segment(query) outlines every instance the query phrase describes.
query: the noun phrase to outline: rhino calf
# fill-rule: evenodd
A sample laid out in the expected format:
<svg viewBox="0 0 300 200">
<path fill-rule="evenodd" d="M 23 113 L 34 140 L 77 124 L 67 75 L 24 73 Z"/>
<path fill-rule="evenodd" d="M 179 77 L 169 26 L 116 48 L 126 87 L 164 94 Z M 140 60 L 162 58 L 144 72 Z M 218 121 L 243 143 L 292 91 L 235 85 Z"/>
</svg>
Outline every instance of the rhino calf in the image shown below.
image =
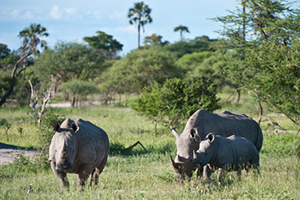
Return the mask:
<svg viewBox="0 0 300 200">
<path fill-rule="evenodd" d="M 77 174 L 77 187 L 82 190 L 86 181 L 90 175 L 92 176 L 91 183 L 97 185 L 98 181 L 98 177 L 104 169 L 107 160 L 109 147 L 109 140 L 107 134 L 100 128 L 88 121 L 85 121 L 81 119 L 77 119 L 74 121 L 70 119 L 66 119 L 61 125 L 57 122 L 53 121 L 53 128 L 56 132 L 51 141 L 49 152 L 49 160 L 51 164 L 51 167 L 60 184 L 62 191 L 64 186 L 69 188 L 69 183 L 66 174 L 69 173 L 73 173 Z"/>
<path fill-rule="evenodd" d="M 217 178 L 220 182 L 220 177 L 224 170 L 232 170 L 237 171 L 239 175 L 242 169 L 247 169 L 249 165 L 257 170 L 259 175 L 259 154 L 257 149 L 254 144 L 245 138 L 233 135 L 228 137 L 224 137 L 219 135 L 215 135 L 210 132 L 205 139 L 201 141 L 199 149 L 195 152 L 196 156 L 196 160 L 193 160 L 193 165 L 199 165 L 204 166 L 208 164 L 210 168 L 218 170 Z"/>
</svg>

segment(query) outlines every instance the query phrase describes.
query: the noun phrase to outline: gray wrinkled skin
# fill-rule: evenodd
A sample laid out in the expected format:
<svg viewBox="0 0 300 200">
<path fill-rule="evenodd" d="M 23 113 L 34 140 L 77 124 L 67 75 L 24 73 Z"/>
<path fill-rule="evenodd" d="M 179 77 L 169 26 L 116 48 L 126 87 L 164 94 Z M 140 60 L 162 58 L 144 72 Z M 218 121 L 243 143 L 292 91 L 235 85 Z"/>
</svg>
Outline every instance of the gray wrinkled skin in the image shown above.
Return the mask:
<svg viewBox="0 0 300 200">
<path fill-rule="evenodd" d="M 106 133 L 100 128 L 88 121 L 85 121 L 81 119 L 77 119 L 74 121 L 70 119 L 66 119 L 60 126 L 58 122 L 53 121 L 53 128 L 56 132 L 51 141 L 49 152 L 49 160 L 53 171 L 58 180 L 62 190 L 63 190 L 63 186 L 69 188 L 69 183 L 67 177 L 67 173 L 73 173 L 77 174 L 77 187 L 82 190 L 88 177 L 92 175 L 91 183 L 98 184 L 98 177 L 102 172 L 105 166 L 108 157 L 109 141 Z"/>
<path fill-rule="evenodd" d="M 200 146 L 196 153 L 196 158 L 193 162 L 193 165 L 197 165 L 199 164 L 202 166 L 209 164 L 211 168 L 218 170 L 218 174 L 217 177 L 219 181 L 223 170 L 233 170 L 238 172 L 239 175 L 242 169 L 247 169 L 248 165 L 256 169 L 259 174 L 259 154 L 254 144 L 245 138 L 233 135 L 228 137 L 224 137 L 210 133 L 205 139 L 201 141 Z"/>
<path fill-rule="evenodd" d="M 174 161 L 170 156 L 171 163 L 175 172 L 175 180 L 184 180 L 192 176 L 193 172 L 197 169 L 192 163 L 193 158 L 195 158 L 194 151 L 198 150 L 200 141 L 204 139 L 210 132 L 214 132 L 217 135 L 221 135 L 227 137 L 231 135 L 235 135 L 247 138 L 247 139 L 253 143 L 258 151 L 261 149 L 263 141 L 263 137 L 261 129 L 258 123 L 248 117 L 244 114 L 235 114 L 225 111 L 218 113 L 210 113 L 206 110 L 200 109 L 191 116 L 187 122 L 182 134 L 178 134 L 176 130 L 172 127 L 172 134 L 176 137 L 177 155 Z M 210 174 L 209 167 L 204 166 L 204 168 L 200 167 L 199 166 L 197 176 L 203 176 L 204 179 L 208 179 Z"/>
</svg>

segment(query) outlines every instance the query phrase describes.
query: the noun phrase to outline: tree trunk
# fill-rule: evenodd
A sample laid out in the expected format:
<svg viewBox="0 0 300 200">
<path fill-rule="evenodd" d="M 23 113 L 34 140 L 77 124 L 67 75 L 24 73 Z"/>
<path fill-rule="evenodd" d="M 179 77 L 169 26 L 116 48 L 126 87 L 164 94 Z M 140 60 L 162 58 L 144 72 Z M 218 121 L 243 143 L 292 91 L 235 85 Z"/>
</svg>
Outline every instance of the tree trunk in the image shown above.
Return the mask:
<svg viewBox="0 0 300 200">
<path fill-rule="evenodd" d="M 71 108 L 74 108 L 75 106 L 75 104 L 76 100 L 74 94 L 72 97 L 71 104 Z"/>
<path fill-rule="evenodd" d="M 237 96 L 236 103 L 239 103 L 241 94 L 241 90 L 239 89 L 237 89 Z"/>
<path fill-rule="evenodd" d="M 138 25 L 138 48 L 140 48 L 140 22 Z"/>
<path fill-rule="evenodd" d="M 259 125 L 262 119 L 263 113 L 263 109 L 261 105 L 261 103 L 262 102 L 258 101 L 259 111 L 259 117 L 257 122 L 258 122 Z"/>
</svg>

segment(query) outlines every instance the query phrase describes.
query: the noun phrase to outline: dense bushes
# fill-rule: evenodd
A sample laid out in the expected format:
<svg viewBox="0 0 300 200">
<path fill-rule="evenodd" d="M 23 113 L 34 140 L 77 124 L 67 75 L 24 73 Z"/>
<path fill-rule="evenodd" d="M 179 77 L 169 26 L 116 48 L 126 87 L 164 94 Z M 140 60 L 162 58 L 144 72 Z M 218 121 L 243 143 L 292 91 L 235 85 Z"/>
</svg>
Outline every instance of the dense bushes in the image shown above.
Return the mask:
<svg viewBox="0 0 300 200">
<path fill-rule="evenodd" d="M 130 106 L 140 114 L 149 117 L 153 121 L 155 128 L 158 122 L 162 122 L 166 125 L 167 124 L 174 125 L 181 122 L 185 122 L 193 113 L 199 109 L 205 109 L 211 112 L 215 110 L 220 108 L 219 100 L 216 96 L 216 88 L 209 79 L 185 80 L 176 78 L 167 80 L 161 88 L 158 84 L 155 84 L 151 87 L 145 89 L 141 96 Z"/>
</svg>

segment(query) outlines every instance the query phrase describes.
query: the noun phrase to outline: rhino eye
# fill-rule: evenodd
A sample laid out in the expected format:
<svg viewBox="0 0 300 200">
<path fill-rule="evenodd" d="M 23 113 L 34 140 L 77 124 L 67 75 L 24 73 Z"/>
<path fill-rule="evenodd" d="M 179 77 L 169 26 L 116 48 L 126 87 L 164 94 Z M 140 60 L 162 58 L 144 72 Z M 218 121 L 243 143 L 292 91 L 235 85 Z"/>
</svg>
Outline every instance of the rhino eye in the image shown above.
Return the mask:
<svg viewBox="0 0 300 200">
<path fill-rule="evenodd" d="M 206 156 L 207 156 L 207 153 L 203 154 Z"/>
</svg>

